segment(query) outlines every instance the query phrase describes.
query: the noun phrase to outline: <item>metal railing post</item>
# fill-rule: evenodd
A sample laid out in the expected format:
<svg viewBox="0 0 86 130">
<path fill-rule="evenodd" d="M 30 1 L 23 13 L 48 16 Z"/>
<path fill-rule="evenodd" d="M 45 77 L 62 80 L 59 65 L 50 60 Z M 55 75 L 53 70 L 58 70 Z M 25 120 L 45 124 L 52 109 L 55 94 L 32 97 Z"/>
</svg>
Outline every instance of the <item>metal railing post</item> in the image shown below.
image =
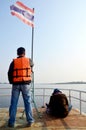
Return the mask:
<svg viewBox="0 0 86 130">
<path fill-rule="evenodd" d="M 71 105 L 71 90 L 69 90 L 69 101 Z"/>
<path fill-rule="evenodd" d="M 81 111 L 82 106 L 81 105 L 82 105 L 81 100 L 81 90 L 80 92 L 80 96 L 79 94 L 80 101 L 80 115 L 81 113 L 82 109 Z"/>
<path fill-rule="evenodd" d="M 43 108 L 45 105 L 45 88 L 43 88 Z"/>
</svg>

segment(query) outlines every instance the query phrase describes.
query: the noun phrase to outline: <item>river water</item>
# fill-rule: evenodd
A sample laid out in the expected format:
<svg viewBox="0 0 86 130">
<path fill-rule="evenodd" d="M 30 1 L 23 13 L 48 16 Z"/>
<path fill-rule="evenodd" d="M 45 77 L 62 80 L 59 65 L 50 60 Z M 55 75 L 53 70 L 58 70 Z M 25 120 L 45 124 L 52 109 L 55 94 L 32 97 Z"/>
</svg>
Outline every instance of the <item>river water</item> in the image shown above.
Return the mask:
<svg viewBox="0 0 86 130">
<path fill-rule="evenodd" d="M 39 95 L 43 94 L 42 88 L 47 88 L 46 95 L 51 95 L 53 91 L 53 89 L 57 88 L 61 90 L 70 89 L 76 90 L 76 92 L 72 94 L 74 94 L 74 96 L 79 97 L 79 95 L 77 93 L 78 89 L 80 91 L 86 92 L 86 88 L 86 84 L 35 84 L 34 87 L 34 91 L 35 95 Z M 0 84 L 0 108 L 7 107 L 9 107 L 10 104 L 11 86 L 10 84 Z M 49 101 L 49 97 L 51 96 L 45 98 L 45 102 L 43 101 L 43 97 L 39 96 L 41 97 L 37 96 L 39 97 L 35 97 L 35 101 L 37 105 L 37 107 L 42 106 L 46 103 L 50 102 Z M 72 102 L 73 107 L 76 108 L 80 109 L 79 102 L 74 100 Z M 19 99 L 18 106 L 24 106 L 22 96 L 20 95 Z M 83 105 L 82 110 L 82 111 L 86 113 L 86 102 L 81 105 Z M 84 100 L 86 100 L 86 93 L 83 95 Z M 67 94 L 65 91 L 63 92 L 66 94 Z M 40 88 L 41 89 L 36 89 L 36 88 Z M 49 89 L 50 88 L 52 89 Z"/>
</svg>

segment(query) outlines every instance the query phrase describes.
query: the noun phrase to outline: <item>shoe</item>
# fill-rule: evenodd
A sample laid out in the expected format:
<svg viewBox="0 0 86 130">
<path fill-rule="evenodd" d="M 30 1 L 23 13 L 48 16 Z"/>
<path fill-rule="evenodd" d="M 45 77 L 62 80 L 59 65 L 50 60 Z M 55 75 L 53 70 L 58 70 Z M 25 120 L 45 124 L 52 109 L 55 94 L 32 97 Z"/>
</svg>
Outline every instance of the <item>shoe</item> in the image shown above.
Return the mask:
<svg viewBox="0 0 86 130">
<path fill-rule="evenodd" d="M 8 123 L 8 127 L 14 128 L 14 124 L 12 124 Z"/>
<path fill-rule="evenodd" d="M 33 122 L 29 122 L 27 125 L 27 127 L 31 127 L 33 124 Z"/>
</svg>

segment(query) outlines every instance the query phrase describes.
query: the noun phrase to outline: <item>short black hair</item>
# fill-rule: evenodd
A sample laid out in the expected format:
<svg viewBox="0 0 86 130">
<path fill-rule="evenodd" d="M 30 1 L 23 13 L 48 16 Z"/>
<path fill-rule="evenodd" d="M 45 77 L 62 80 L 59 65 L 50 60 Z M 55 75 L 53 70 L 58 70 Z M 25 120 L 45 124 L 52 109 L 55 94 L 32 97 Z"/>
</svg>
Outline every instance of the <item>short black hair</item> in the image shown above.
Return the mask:
<svg viewBox="0 0 86 130">
<path fill-rule="evenodd" d="M 57 93 L 62 93 L 59 89 L 55 88 L 53 92 L 53 95 Z"/>
<path fill-rule="evenodd" d="M 17 50 L 17 55 L 25 54 L 25 48 L 21 47 L 20 46 Z"/>
</svg>

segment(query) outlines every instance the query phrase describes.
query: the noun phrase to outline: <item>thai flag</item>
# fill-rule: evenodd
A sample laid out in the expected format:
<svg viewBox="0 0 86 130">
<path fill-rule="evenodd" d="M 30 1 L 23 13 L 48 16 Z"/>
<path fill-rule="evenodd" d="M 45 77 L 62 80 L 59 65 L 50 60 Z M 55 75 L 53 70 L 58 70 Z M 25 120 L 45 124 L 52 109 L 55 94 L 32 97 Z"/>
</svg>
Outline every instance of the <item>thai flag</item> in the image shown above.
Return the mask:
<svg viewBox="0 0 86 130">
<path fill-rule="evenodd" d="M 25 23 L 33 27 L 34 27 L 34 10 L 27 7 L 23 4 L 21 2 L 17 1 L 16 4 L 15 4 L 11 6 L 10 5 L 11 13 L 11 14 L 16 16 L 20 19 Z"/>
</svg>

